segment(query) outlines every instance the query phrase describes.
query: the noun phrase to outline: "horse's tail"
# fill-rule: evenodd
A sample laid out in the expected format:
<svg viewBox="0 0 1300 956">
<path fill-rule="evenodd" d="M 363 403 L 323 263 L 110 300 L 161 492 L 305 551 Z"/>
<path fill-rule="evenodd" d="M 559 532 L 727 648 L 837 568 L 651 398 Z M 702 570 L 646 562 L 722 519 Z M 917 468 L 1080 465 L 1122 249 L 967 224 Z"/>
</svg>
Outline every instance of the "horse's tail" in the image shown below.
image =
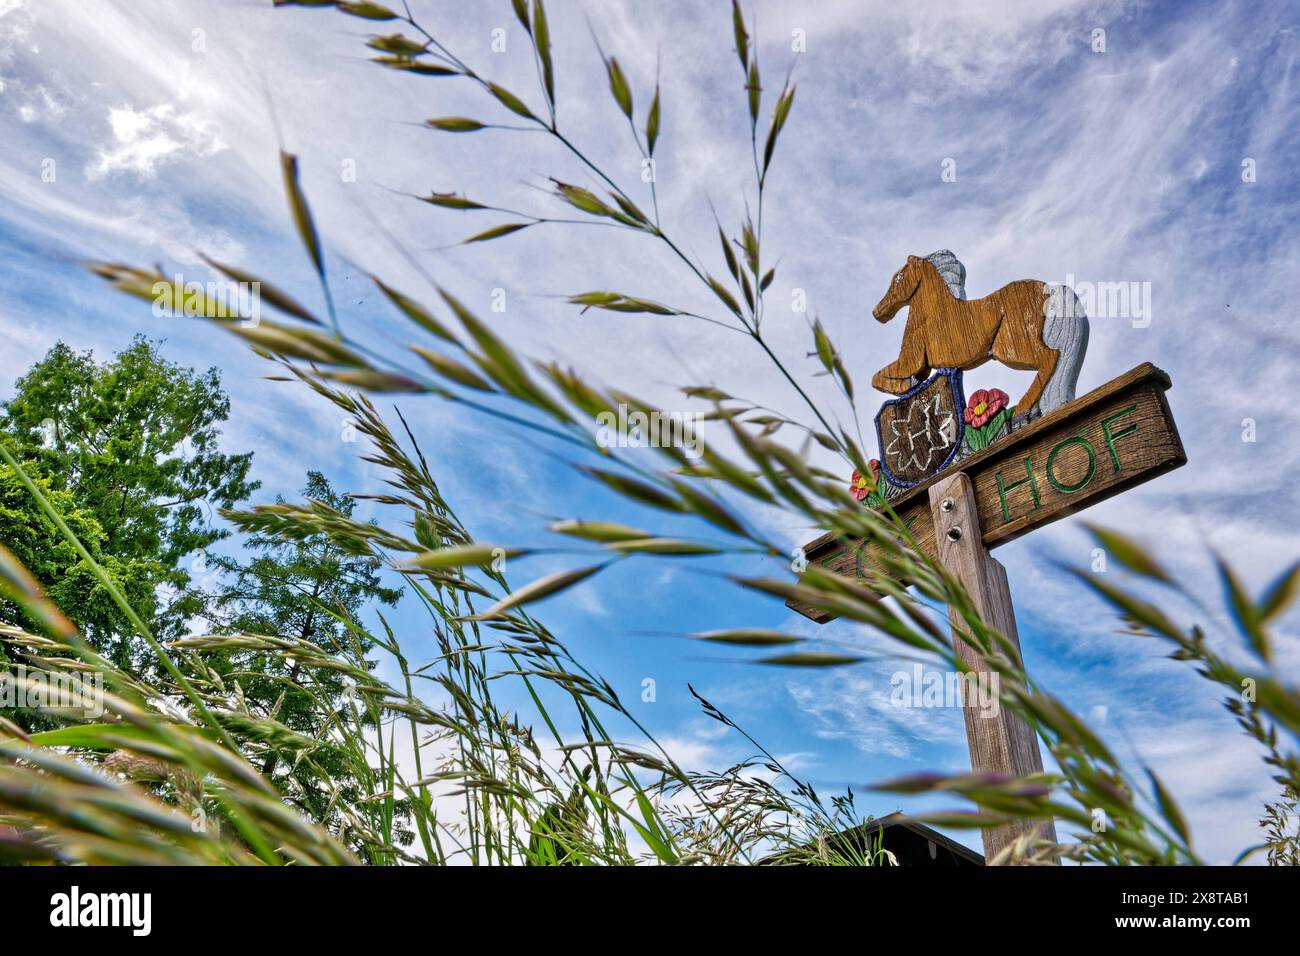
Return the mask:
<svg viewBox="0 0 1300 956">
<path fill-rule="evenodd" d="M 1043 343 L 1058 352 L 1058 359 L 1053 374 L 1046 384 L 1038 402 L 1039 413 L 1045 415 L 1074 399 L 1076 386 L 1089 336 L 1089 322 L 1082 305 L 1073 289 L 1063 285 L 1046 285 L 1047 296 L 1044 304 L 1045 318 L 1043 329 Z"/>
</svg>

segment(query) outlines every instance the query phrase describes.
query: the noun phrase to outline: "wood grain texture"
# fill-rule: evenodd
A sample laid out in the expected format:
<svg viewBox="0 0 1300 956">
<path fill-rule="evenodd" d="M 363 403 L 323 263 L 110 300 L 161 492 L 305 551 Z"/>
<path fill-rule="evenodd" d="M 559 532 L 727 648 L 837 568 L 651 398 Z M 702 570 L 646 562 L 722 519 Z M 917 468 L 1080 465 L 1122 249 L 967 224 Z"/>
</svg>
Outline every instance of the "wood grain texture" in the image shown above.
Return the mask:
<svg viewBox="0 0 1300 956">
<path fill-rule="evenodd" d="M 949 371 L 910 391 L 901 398 L 885 402 L 876 417 L 876 430 L 882 465 L 889 481 L 901 487 L 908 487 L 922 481 L 956 458 L 962 443 L 962 407 L 960 397 L 960 373 Z"/>
<path fill-rule="evenodd" d="M 1086 346 L 1087 318 L 1074 309 L 1075 298 L 1070 293 L 1068 314 L 1053 315 L 1053 306 L 1058 312 L 1066 299 L 1053 295 L 1053 287 L 1037 280 L 1017 280 L 982 298 L 970 300 L 956 298 L 934 264 L 926 259 L 910 255 L 905 264 L 891 279 L 890 287 L 872 312 L 879 322 L 888 322 L 905 305 L 909 312 L 898 359 L 876 372 L 871 384 L 881 391 L 900 395 L 936 368 L 971 369 L 993 359 L 1011 368 L 1036 371 L 1034 381 L 1016 404 L 1015 413 L 1023 416 L 1035 410 L 1043 393 L 1056 374 L 1062 351 L 1047 344 L 1048 337 L 1064 341 L 1078 338 L 1053 323 L 1055 335 L 1044 336 L 1049 319 L 1063 320 L 1082 328 L 1082 344 Z M 1078 361 L 1066 361 L 1061 371 L 1077 379 Z M 1073 379 L 1066 388 L 1054 391 L 1073 395 Z"/>
<path fill-rule="evenodd" d="M 927 493 L 941 563 L 962 583 L 983 623 L 1010 639 L 1019 664 L 1020 644 L 1005 568 L 991 556 L 981 541 L 977 496 L 971 478 L 959 471 L 930 486 Z M 962 709 L 973 772 L 1021 777 L 1043 771 L 1038 739 L 1026 721 L 1001 706 L 996 713 L 984 713 L 978 706 L 966 706 Z M 1036 832 L 1055 842 L 1054 825 L 1019 822 L 1005 826 L 985 828 L 982 833 L 986 859 L 990 859 L 1021 834 Z M 966 639 L 965 623 L 959 613 L 950 610 L 953 645 L 958 657 L 985 681 L 997 680 L 984 658 Z"/>
<path fill-rule="evenodd" d="M 1167 374 L 1148 362 L 1037 420 L 893 499 L 890 504 L 909 528 L 922 552 L 938 558 L 927 489 L 958 471 L 969 475 L 974 489 L 983 544 L 990 549 L 1181 466 L 1187 459 L 1164 393 L 1171 384 Z M 873 566 L 873 546 L 827 533 L 804 547 L 808 560 L 836 572 L 860 577 Z M 792 603 L 790 607 L 819 622 L 832 619 L 823 611 Z"/>
</svg>

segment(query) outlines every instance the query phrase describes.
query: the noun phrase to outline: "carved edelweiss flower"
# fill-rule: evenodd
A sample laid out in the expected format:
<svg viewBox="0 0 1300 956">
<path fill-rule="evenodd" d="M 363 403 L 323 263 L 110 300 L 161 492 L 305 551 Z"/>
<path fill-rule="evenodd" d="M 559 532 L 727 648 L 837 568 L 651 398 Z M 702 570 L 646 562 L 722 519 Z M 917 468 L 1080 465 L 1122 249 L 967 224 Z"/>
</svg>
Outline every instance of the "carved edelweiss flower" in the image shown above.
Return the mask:
<svg viewBox="0 0 1300 956">
<path fill-rule="evenodd" d="M 850 491 L 854 498 L 860 501 L 865 499 L 874 491 L 879 480 L 880 468 L 880 461 L 873 458 L 869 463 L 871 473 L 870 477 L 863 475 L 855 469 L 852 474 L 850 485 Z"/>
<path fill-rule="evenodd" d="M 978 389 L 971 395 L 963 415 L 965 423 L 977 428 L 982 427 L 986 424 L 1009 404 L 1009 395 L 1000 389 Z"/>
</svg>

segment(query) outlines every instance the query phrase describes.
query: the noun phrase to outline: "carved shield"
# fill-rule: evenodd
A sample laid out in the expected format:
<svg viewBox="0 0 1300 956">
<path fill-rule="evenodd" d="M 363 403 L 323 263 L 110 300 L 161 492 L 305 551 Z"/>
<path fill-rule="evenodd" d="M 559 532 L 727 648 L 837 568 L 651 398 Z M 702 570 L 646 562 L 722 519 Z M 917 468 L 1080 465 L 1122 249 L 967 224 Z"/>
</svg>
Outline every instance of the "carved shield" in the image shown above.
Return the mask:
<svg viewBox="0 0 1300 956">
<path fill-rule="evenodd" d="M 892 484 L 905 488 L 914 486 L 950 465 L 961 448 L 964 429 L 962 414 L 964 402 L 960 369 L 939 369 L 925 382 L 897 398 L 884 403 L 875 419 L 883 473 Z"/>
</svg>

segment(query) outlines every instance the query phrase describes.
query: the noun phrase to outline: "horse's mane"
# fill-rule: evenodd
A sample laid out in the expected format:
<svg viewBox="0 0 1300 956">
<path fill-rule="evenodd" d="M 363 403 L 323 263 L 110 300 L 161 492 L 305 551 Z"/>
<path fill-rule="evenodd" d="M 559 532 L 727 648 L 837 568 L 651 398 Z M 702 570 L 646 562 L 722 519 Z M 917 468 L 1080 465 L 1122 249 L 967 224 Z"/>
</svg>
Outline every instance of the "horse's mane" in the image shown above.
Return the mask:
<svg viewBox="0 0 1300 956">
<path fill-rule="evenodd" d="M 960 300 L 966 300 L 966 295 L 964 285 L 966 274 L 965 267 L 950 250 L 944 249 L 932 253 L 924 258 L 936 267 L 954 297 Z"/>
</svg>

